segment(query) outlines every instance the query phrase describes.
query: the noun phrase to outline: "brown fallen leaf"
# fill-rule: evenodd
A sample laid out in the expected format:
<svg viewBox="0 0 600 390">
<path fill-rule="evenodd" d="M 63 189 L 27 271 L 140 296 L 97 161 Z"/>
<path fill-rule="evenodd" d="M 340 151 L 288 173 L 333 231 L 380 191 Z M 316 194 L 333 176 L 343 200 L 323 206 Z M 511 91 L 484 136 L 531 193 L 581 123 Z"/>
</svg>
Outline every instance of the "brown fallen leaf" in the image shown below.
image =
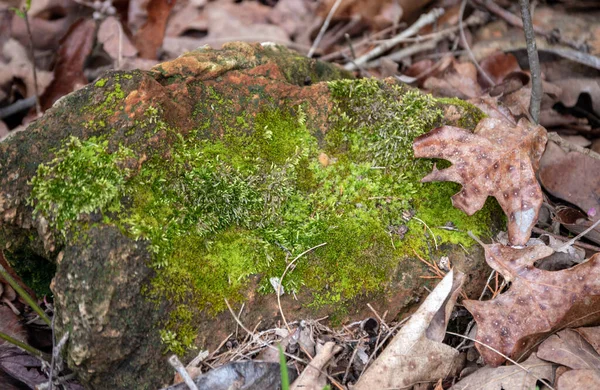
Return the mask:
<svg viewBox="0 0 600 390">
<path fill-rule="evenodd" d="M 558 390 L 571 389 L 584 389 L 600 388 L 600 356 L 597 349 L 585 340 L 590 339 L 597 346 L 600 341 L 600 328 L 591 328 L 565 329 L 556 334 L 552 335 L 541 344 L 538 350 L 538 356 L 543 359 L 548 361 L 560 364 L 572 369 L 559 377 L 558 384 Z"/>
<path fill-rule="evenodd" d="M 578 152 L 572 152 L 566 153 L 563 149 L 553 142 L 549 142 L 540 162 L 539 177 L 544 188 L 554 196 L 576 205 L 585 212 L 592 221 L 597 221 L 600 217 L 600 161 Z"/>
<path fill-rule="evenodd" d="M 427 78 L 423 83 L 423 88 L 428 89 L 434 96 L 451 97 L 456 97 L 461 99 L 465 99 L 477 97 L 482 94 L 482 89 L 477 80 L 477 70 L 474 64 L 470 62 L 461 63 L 452 58 L 450 65 L 436 76 Z"/>
<path fill-rule="evenodd" d="M 564 206 L 556 206 L 554 215 L 555 213 L 553 220 L 561 224 L 571 232 L 576 234 L 580 234 L 592 226 L 595 223 L 588 219 L 588 216 L 576 208 Z M 600 227 L 596 226 L 584 236 L 589 240 L 600 245 Z"/>
<path fill-rule="evenodd" d="M 2 51 L 1 55 L 6 61 L 0 68 L 0 85 L 17 89 L 23 97 L 35 96 L 35 86 L 32 69 L 33 65 L 29 58 L 27 48 L 14 39 L 8 39 L 2 47 Z M 42 93 L 52 81 L 53 76 L 51 72 L 41 70 L 37 69 L 37 82 L 38 92 Z M 24 86 L 19 88 L 20 83 Z"/>
<path fill-rule="evenodd" d="M 597 370 L 587 369 L 582 369 L 580 370 L 575 370 L 567 371 L 558 378 L 557 385 L 557 390 L 571 390 L 592 389 L 596 389 L 600 388 L 600 375 Z"/>
<path fill-rule="evenodd" d="M 71 26 L 66 34 L 61 41 L 54 70 L 54 79 L 40 97 L 40 104 L 43 112 L 49 108 L 61 97 L 88 84 L 88 81 L 83 72 L 85 62 L 92 49 L 95 37 L 95 22 L 90 19 L 80 19 Z"/>
<path fill-rule="evenodd" d="M 595 327 L 586 327 L 573 329 L 578 333 L 591 345 L 598 355 L 600 355 L 600 325 Z"/>
<path fill-rule="evenodd" d="M 355 15 L 359 15 L 369 23 L 381 29 L 386 26 L 398 21 L 401 18 L 405 20 L 409 19 L 414 16 L 415 12 L 420 10 L 432 0 L 346 0 L 340 4 L 334 16 L 341 18 L 347 18 Z M 327 0 L 320 3 L 318 10 L 318 15 L 324 18 L 332 8 L 336 0 Z"/>
<path fill-rule="evenodd" d="M 139 51 L 140 57 L 153 60 L 158 58 L 158 50 L 162 47 L 168 17 L 177 0 L 149 0 L 146 6 L 147 18 L 145 23 L 136 33 L 134 39 L 135 45 Z"/>
<path fill-rule="evenodd" d="M 564 329 L 556 334 L 552 335 L 541 344 L 538 349 L 537 355 L 542 359 L 563 365 L 573 369 L 593 369 L 600 370 L 600 357 L 594 349 L 579 333 L 572 329 Z"/>
<path fill-rule="evenodd" d="M 552 384 L 553 372 L 553 367 L 551 363 L 545 362 L 533 354 L 524 362 L 520 363 L 520 366 L 514 365 L 498 367 L 491 367 L 487 366 L 480 369 L 456 383 L 450 390 L 468 390 L 472 389 L 483 390 L 498 390 L 535 389 L 538 379 L 543 379 Z"/>
<path fill-rule="evenodd" d="M 600 304 L 600 254 L 596 254 L 583 263 L 569 269 L 558 271 L 544 271 L 533 266 L 534 262 L 553 253 L 552 249 L 544 245 L 531 246 L 521 249 L 512 248 L 499 244 L 483 245 L 488 264 L 512 284 L 508 291 L 489 301 L 466 300 L 464 306 L 471 312 L 478 325 L 477 340 L 484 345 L 475 345 L 488 365 L 497 366 L 504 362 L 505 358 L 486 346 L 491 347 L 503 354 L 517 360 L 529 351 L 531 347 L 547 334 L 566 326 L 579 326 L 591 323 L 600 319 L 598 308 Z"/>
<path fill-rule="evenodd" d="M 501 83 L 505 77 L 514 72 L 522 71 L 514 55 L 499 51 L 488 56 L 480 62 L 480 66 L 496 85 Z M 485 87 L 490 87 L 485 78 L 482 78 L 478 81 Z"/>
<path fill-rule="evenodd" d="M 1 332 L 22 342 L 27 343 L 27 331 L 17 315 L 7 306 L 1 305 L 0 308 L 0 332 Z M 0 339 L 0 350 L 4 350 L 9 347 L 12 347 L 13 345 L 7 341 Z"/>
<path fill-rule="evenodd" d="M 432 382 L 458 373 L 464 364 L 464 354 L 460 354 L 457 350 L 441 342 L 444 338 L 449 316 L 464 281 L 464 274 L 451 270 L 441 281 L 404 326 L 400 330 L 381 354 L 359 379 L 353 389 L 362 390 L 408 388 L 420 382 Z"/>
<path fill-rule="evenodd" d="M 120 61 L 124 57 L 135 57 L 138 52 L 131 42 L 119 20 L 115 16 L 110 16 L 103 20 L 100 24 L 97 35 L 98 43 L 102 43 L 104 51 L 115 61 Z"/>
<path fill-rule="evenodd" d="M 206 44 L 215 47 L 232 40 L 239 40 L 259 42 L 263 42 L 270 41 L 278 43 L 286 43 L 290 41 L 288 34 L 281 27 L 269 23 L 268 17 L 273 9 L 257 2 L 243 2 L 239 3 L 217 2 L 212 2 L 207 5 L 204 10 L 206 17 L 208 29 L 208 36 L 197 41 L 201 45 Z"/>
<path fill-rule="evenodd" d="M 438 158 L 448 160 L 454 164 L 450 167 L 442 170 L 435 169 L 421 181 L 452 181 L 463 185 L 462 190 L 452 197 L 453 205 L 471 215 L 482 208 L 488 196 L 494 196 L 508 217 L 508 230 L 509 240 L 512 245 L 525 245 L 537 220 L 538 213 L 542 203 L 542 191 L 535 177 L 535 173 L 547 139 L 546 131 L 543 127 L 534 125 L 522 118 L 515 126 L 506 120 L 489 117 L 480 121 L 473 133 L 461 128 L 445 126 L 436 129 L 415 139 L 413 146 L 415 157 Z"/>
</svg>

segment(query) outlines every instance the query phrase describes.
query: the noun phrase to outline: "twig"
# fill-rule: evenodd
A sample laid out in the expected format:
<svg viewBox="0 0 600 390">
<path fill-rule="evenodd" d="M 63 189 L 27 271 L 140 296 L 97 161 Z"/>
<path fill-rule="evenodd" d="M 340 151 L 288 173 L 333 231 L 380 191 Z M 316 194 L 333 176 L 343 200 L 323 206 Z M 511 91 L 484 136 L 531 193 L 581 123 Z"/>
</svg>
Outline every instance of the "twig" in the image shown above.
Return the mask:
<svg viewBox="0 0 600 390">
<path fill-rule="evenodd" d="M 372 50 L 357 59 L 352 64 L 352 62 L 345 65 L 345 69 L 350 70 L 356 70 L 360 66 L 366 63 L 370 60 L 380 55 L 405 39 L 418 33 L 421 28 L 435 22 L 440 16 L 444 14 L 444 10 L 440 8 L 435 8 L 428 13 L 421 15 L 415 23 L 399 34 L 383 43 L 377 46 Z"/>
<path fill-rule="evenodd" d="M 58 372 L 62 371 L 62 362 L 61 352 L 68 339 L 70 334 L 69 331 L 65 332 L 59 341 L 56 345 L 54 345 L 55 341 L 54 322 L 56 316 L 53 316 L 52 323 L 52 344 L 53 342 L 52 356 L 50 366 L 50 372 L 49 376 L 48 389 L 51 390 L 53 389 L 53 381 L 54 367 L 57 366 Z"/>
<path fill-rule="evenodd" d="M 467 41 L 465 36 L 463 23 L 464 13 L 466 6 L 467 0 L 462 0 L 459 13 L 459 31 L 460 35 L 463 45 L 469 56 L 472 62 L 477 69 L 491 86 L 495 86 L 495 83 L 489 76 L 485 71 L 479 64 L 474 55 Z"/>
<path fill-rule="evenodd" d="M 47 356 L 42 352 L 33 347 L 2 332 L 0 332 L 0 338 L 12 344 L 30 354 L 35 357 L 39 358 L 39 359 L 48 363 Z"/>
<path fill-rule="evenodd" d="M 176 355 L 171 355 L 168 359 L 169 364 L 178 372 L 190 390 L 198 390 L 198 388 L 186 369 Z"/>
<path fill-rule="evenodd" d="M 299 259 L 306 254 L 318 248 L 327 244 L 326 242 L 313 247 L 308 249 L 301 253 L 288 264 L 285 269 L 279 281 L 277 288 L 277 299 L 278 307 L 284 323 L 291 334 L 291 330 L 288 324 L 282 309 L 280 297 L 281 293 L 281 289 L 283 284 L 283 280 L 286 274 L 292 265 Z"/>
<path fill-rule="evenodd" d="M 345 35 L 344 33 L 344 37 L 350 51 L 351 56 L 352 60 L 355 60 L 356 58 L 356 54 L 351 40 L 349 34 L 346 33 Z"/>
<path fill-rule="evenodd" d="M 28 15 L 28 9 L 24 8 L 24 18 L 29 38 L 29 45 L 32 64 L 32 69 L 34 82 L 35 104 L 37 117 L 40 117 L 42 113 L 40 104 L 38 86 L 37 73 L 35 64 L 35 60 L 33 44 L 33 37 L 30 26 Z"/>
<path fill-rule="evenodd" d="M 6 107 L 0 108 L 0 120 L 22 111 L 27 110 L 32 107 L 36 104 L 36 96 L 31 96 L 31 97 L 24 99 L 19 100 L 12 104 Z"/>
<path fill-rule="evenodd" d="M 415 44 L 402 49 L 395 52 L 389 55 L 373 61 L 368 62 L 365 66 L 367 69 L 379 67 L 381 64 L 381 60 L 385 58 L 393 61 L 398 62 L 403 59 L 426 50 L 430 50 L 434 49 L 441 38 L 440 39 L 427 41 L 420 43 Z"/>
<path fill-rule="evenodd" d="M 382 30 L 377 32 L 372 35 L 361 40 L 353 45 L 354 48 L 359 48 L 371 44 L 376 38 L 381 37 L 393 30 L 395 26 L 390 26 Z M 348 54 L 350 48 L 343 48 L 339 50 L 325 55 L 319 58 L 324 61 L 331 61 L 338 57 L 343 57 L 344 54 Z M 352 57 L 355 58 L 355 56 Z"/>
<path fill-rule="evenodd" d="M 438 248 L 437 240 L 434 233 L 424 221 L 419 218 L 415 216 L 412 218 L 423 224 L 430 232 L 434 241 L 436 251 Z"/>
<path fill-rule="evenodd" d="M 261 340 L 251 331 L 246 327 L 236 315 L 231 306 L 226 298 L 223 298 L 232 316 L 242 329 L 246 331 L 253 339 L 263 346 L 269 348 L 278 352 L 279 354 L 280 350 L 279 349 Z M 320 369 L 311 365 L 311 363 L 303 359 L 283 351 L 283 355 L 308 366 L 310 366 L 320 371 L 324 375 L 337 387 L 341 390 L 345 390 L 342 386 L 337 383 L 332 377 Z"/>
<path fill-rule="evenodd" d="M 529 7 L 529 0 L 519 0 L 527 49 L 530 70 L 532 81 L 532 88 L 530 102 L 530 112 L 535 124 L 539 124 L 539 116 L 543 91 L 541 77 L 541 72 L 535 38 L 535 33 Z"/>
<path fill-rule="evenodd" d="M 507 356 L 502 353 L 494 348 L 479 341 L 463 335 L 457 333 L 446 331 L 446 334 L 448 334 L 456 336 L 467 339 L 483 346 L 491 350 L 504 358 L 513 364 L 517 366 L 527 373 L 532 376 L 537 380 L 541 382 L 545 385 L 551 390 L 555 390 L 548 382 L 532 373 L 532 372 L 519 363 Z"/>
<path fill-rule="evenodd" d="M 347 377 L 351 368 L 353 364 L 353 362 L 356 356 L 358 351 L 362 344 L 362 338 L 361 341 L 360 339 L 355 347 L 348 364 L 345 371 L 344 375 L 342 379 L 342 383 L 346 383 Z"/>
<path fill-rule="evenodd" d="M 600 224 L 600 219 L 598 219 L 595 223 L 572 239 L 568 241 L 556 250 L 556 252 L 560 252 L 566 248 L 572 245 L 578 240 L 592 230 L 597 226 Z"/>
<path fill-rule="evenodd" d="M 309 51 L 307 55 L 308 58 L 312 58 L 312 57 L 318 46 L 326 31 L 335 12 L 343 0 L 336 0 L 329 12 L 318 34 Z"/>
<path fill-rule="evenodd" d="M 459 26 L 456 26 L 425 35 L 412 38 L 407 38 L 402 41 L 407 42 L 413 42 L 414 44 L 383 57 L 391 60 L 397 62 L 404 58 L 409 57 L 417 53 L 435 48 L 438 42 L 445 38 L 453 35 L 459 30 Z M 470 26 L 481 24 L 484 20 L 481 13 L 477 14 L 473 14 L 466 19 L 463 25 Z M 380 65 L 380 59 L 366 63 L 366 68 L 376 67 Z M 455 52 L 451 54 L 459 54 Z"/>
<path fill-rule="evenodd" d="M 531 230 L 535 233 L 542 235 L 548 235 L 560 240 L 568 240 L 567 238 L 562 236 L 551 233 L 540 228 L 535 227 Z M 590 250 L 596 252 L 600 252 L 600 247 L 581 242 L 576 242 L 572 244 L 581 248 Z"/>
<path fill-rule="evenodd" d="M 510 24 L 519 28 L 523 28 L 523 20 L 517 16 L 507 11 L 501 7 L 491 0 L 475 0 L 475 2 L 485 7 L 492 13 L 503 19 Z M 533 28 L 535 32 L 546 37 L 550 37 L 550 33 L 540 27 L 534 25 Z"/>
<path fill-rule="evenodd" d="M 582 147 L 578 145 L 573 144 L 562 138 L 558 133 L 554 132 L 548 132 L 548 140 L 554 142 L 560 146 L 565 148 L 571 151 L 575 151 L 581 153 L 590 157 L 596 159 L 600 160 L 600 154 L 590 149 Z"/>
<path fill-rule="evenodd" d="M 382 318 L 377 312 L 371 305 L 370 303 L 367 303 L 367 307 L 372 311 L 379 321 L 383 327 L 390 331 L 390 329 L 389 327 Z"/>
</svg>

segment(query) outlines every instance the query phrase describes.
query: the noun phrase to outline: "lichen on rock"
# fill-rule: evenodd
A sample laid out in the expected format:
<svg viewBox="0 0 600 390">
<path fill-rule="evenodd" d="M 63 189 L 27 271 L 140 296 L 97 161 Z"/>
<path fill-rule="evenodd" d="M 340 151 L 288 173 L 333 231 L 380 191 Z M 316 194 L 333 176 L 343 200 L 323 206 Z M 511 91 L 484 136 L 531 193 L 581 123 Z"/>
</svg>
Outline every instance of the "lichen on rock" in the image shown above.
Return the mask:
<svg viewBox="0 0 600 390">
<path fill-rule="evenodd" d="M 200 50 L 159 66 L 152 72 L 113 73 L 69 96 L 25 132 L 0 145 L 1 177 L 17 174 L 17 181 L 2 179 L 0 241 L 14 240 L 13 249 L 27 246 L 49 260 L 61 258 L 53 286 L 56 299 L 58 333 L 70 329 L 72 336 L 67 355 L 81 377 L 98 388 L 141 386 L 139 371 L 168 350 L 184 355 L 192 346 L 214 346 L 234 323 L 224 312 L 226 298 L 230 303 L 248 302 L 250 322 L 277 317 L 270 277 L 280 277 L 292 258 L 312 248 L 284 278 L 283 310 L 298 318 L 326 313 L 338 321 L 361 313 L 360 303 L 378 296 L 380 307 L 397 313 L 415 298 L 424 282 L 417 277 L 424 269 L 411 257 L 455 253 L 457 265 L 464 256 L 454 245 L 471 246 L 468 230 L 485 236 L 500 214 L 492 204 L 470 218 L 452 207 L 450 197 L 457 189 L 451 182 L 433 186 L 418 182 L 434 162 L 412 158 L 412 140 L 435 126 L 452 122 L 444 113 L 453 106 L 459 120 L 479 115 L 477 109 L 453 102 L 440 101 L 390 80 L 354 79 L 334 66 L 305 58 L 282 48 L 237 43 L 224 46 L 224 50 Z M 119 334 L 116 357 L 130 361 L 125 370 L 114 357 L 102 359 L 95 347 Z M 48 234 L 38 234 L 34 240 L 18 240 L 18 232 L 41 231 L 40 220 L 46 221 Z M 156 373 L 146 378 L 152 387 L 164 379 L 164 369 L 156 368 Z M 478 272 L 476 262 L 463 271 Z"/>
</svg>

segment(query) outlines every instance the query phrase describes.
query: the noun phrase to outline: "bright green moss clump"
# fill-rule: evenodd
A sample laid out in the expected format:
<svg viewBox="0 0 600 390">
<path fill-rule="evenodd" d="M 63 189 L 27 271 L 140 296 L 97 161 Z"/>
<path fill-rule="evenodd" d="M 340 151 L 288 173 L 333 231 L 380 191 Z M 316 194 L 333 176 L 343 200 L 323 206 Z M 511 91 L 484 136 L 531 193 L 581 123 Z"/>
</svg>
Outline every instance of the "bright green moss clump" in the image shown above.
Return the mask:
<svg viewBox="0 0 600 390">
<path fill-rule="evenodd" d="M 224 298 L 234 302 L 243 300 L 253 276 L 257 274 L 260 292 L 274 293 L 268 278 L 281 276 L 290 259 L 311 248 L 326 243 L 297 261 L 296 268 L 287 274 L 283 284 L 286 292 L 312 293 L 314 306 L 331 305 L 332 315 L 349 310 L 346 304 L 363 295 L 383 293 L 387 283 L 400 277 L 396 272 L 406 256 L 433 246 L 432 230 L 439 245 L 446 242 L 470 245 L 467 229 L 481 235 L 487 231 L 491 216 L 488 210 L 469 218 L 451 206 L 449 197 L 457 190 L 450 182 L 426 186 L 418 181 L 432 166 L 431 161 L 412 159 L 412 140 L 439 124 L 443 116 L 438 102 L 430 96 L 392 84 L 370 79 L 329 82 L 332 103 L 327 130 L 307 127 L 307 106 L 270 103 L 267 97 L 256 114 L 233 113 L 230 108 L 218 110 L 228 102 L 211 87 L 204 90 L 207 96 L 198 103 L 197 113 L 219 110 L 222 115 L 208 118 L 193 134 L 206 130 L 206 123 L 224 130 L 223 136 L 199 140 L 191 136 L 183 136 L 163 122 L 161 109 L 146 109 L 147 124 L 138 123 L 139 127 L 154 134 L 158 128 L 171 138 L 167 159 L 164 154 L 151 155 L 134 175 L 122 164 L 132 152 L 124 147 L 110 153 L 106 141 L 70 139 L 49 165 L 41 165 L 33 183 L 32 201 L 37 211 L 63 232 L 71 227 L 81 213 L 98 212 L 111 217 L 103 222 L 114 224 L 133 239 L 148 241 L 157 275 L 144 294 L 155 303 L 169 301 L 173 308 L 160 333 L 166 347 L 179 354 L 193 344 L 194 320 L 201 311 L 215 314 L 225 309 Z M 454 231 L 444 228 L 451 221 Z"/>
<path fill-rule="evenodd" d="M 114 153 L 108 153 L 108 142 L 93 138 L 82 141 L 72 136 L 57 153 L 55 159 L 48 164 L 40 164 L 37 171 L 37 175 L 31 180 L 32 188 L 31 198 L 35 207 L 35 213 L 44 217 L 49 221 L 50 225 L 63 232 L 72 224 L 77 221 L 80 214 L 91 213 L 99 209 L 112 212 L 121 210 L 120 196 L 129 170 L 122 165 L 125 159 L 132 156 L 132 150 L 122 147 Z"/>
</svg>

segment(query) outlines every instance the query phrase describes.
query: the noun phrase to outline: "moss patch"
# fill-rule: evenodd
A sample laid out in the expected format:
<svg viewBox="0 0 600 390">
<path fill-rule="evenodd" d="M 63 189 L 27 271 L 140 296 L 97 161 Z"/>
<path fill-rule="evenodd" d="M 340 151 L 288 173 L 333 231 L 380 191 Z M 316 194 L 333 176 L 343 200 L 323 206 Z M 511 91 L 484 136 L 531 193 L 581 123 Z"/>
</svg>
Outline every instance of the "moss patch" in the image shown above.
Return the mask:
<svg viewBox="0 0 600 390">
<path fill-rule="evenodd" d="M 315 307 L 331 306 L 333 316 L 348 309 L 347 305 L 360 297 L 385 292 L 385 286 L 399 277 L 398 270 L 412 250 L 426 253 L 433 244 L 432 230 L 438 243 L 472 244 L 465 231 L 486 234 L 492 217 L 489 207 L 471 218 L 451 207 L 449 198 L 457 189 L 450 183 L 422 184 L 418 182 L 432 167 L 432 161 L 412 158 L 412 139 L 441 123 L 443 117 L 438 100 L 395 84 L 367 79 L 330 82 L 331 104 L 327 131 L 310 125 L 306 115 L 315 103 L 289 104 L 271 98 L 266 91 L 251 91 L 262 99 L 255 112 L 235 111 L 233 103 L 211 87 L 201 87 L 195 114 L 206 119 L 186 136 L 164 122 L 162 110 L 150 107 L 135 125 L 146 133 L 165 134 L 165 152 L 147 156 L 139 169 L 126 168 L 134 152 L 125 146 L 109 148 L 107 141 L 94 138 L 83 140 L 72 138 L 62 146 L 51 163 L 41 165 L 34 180 L 31 201 L 39 215 L 43 215 L 53 228 L 65 234 L 75 226 L 82 213 L 102 216 L 96 221 L 114 225 L 131 238 L 148 241 L 156 276 L 144 294 L 153 302 L 170 302 L 172 309 L 161 330 L 161 338 L 168 349 L 179 354 L 193 344 L 194 320 L 201 311 L 215 314 L 225 309 L 223 297 L 233 302 L 244 300 L 255 274 L 259 276 L 259 291 L 274 293 L 268 278 L 281 276 L 291 258 L 315 246 L 327 243 L 299 259 L 284 281 L 285 292 L 309 291 Z M 124 92 L 116 84 L 103 103 L 116 107 L 122 103 Z M 196 138 L 213 126 L 224 131 L 220 137 Z M 446 230 L 451 222 L 454 230 Z"/>
<path fill-rule="evenodd" d="M 75 137 L 71 137 L 57 153 L 55 159 L 47 164 L 40 164 L 36 175 L 31 182 L 32 187 L 31 198 L 35 207 L 34 213 L 43 216 L 49 221 L 50 225 L 60 231 L 65 232 L 72 223 L 76 222 L 81 214 L 88 214 L 100 209 L 111 212 L 116 212 L 121 208 L 120 197 L 129 170 L 121 165 L 127 157 L 132 157 L 132 151 L 126 148 L 120 148 L 116 153 L 108 153 L 108 141 L 92 138 L 82 141 Z"/>
</svg>

